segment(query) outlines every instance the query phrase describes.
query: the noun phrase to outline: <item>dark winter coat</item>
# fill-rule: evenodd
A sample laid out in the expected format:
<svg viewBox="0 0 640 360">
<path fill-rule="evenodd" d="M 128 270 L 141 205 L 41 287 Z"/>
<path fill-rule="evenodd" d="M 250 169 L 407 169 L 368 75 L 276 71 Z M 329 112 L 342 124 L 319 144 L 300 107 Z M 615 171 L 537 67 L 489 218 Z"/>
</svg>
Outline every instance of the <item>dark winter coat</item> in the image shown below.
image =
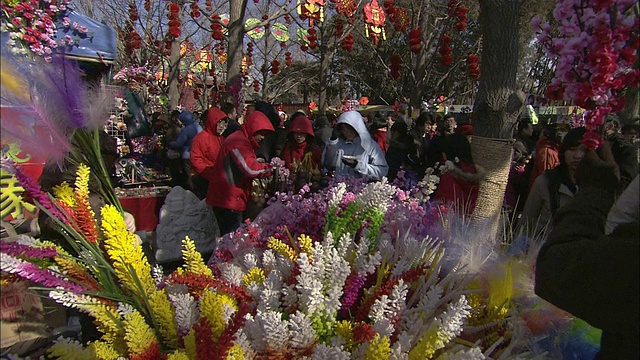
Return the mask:
<svg viewBox="0 0 640 360">
<path fill-rule="evenodd" d="M 638 359 L 640 355 L 639 318 L 640 301 L 639 276 L 640 239 L 638 219 L 630 223 L 620 225 L 609 235 L 605 235 L 605 219 L 614 199 L 614 192 L 596 188 L 581 188 L 577 194 L 574 202 L 558 210 L 554 219 L 555 225 L 547 241 L 540 251 L 537 259 L 535 291 L 540 297 L 582 319 L 591 325 L 602 330 L 601 347 L 597 359 Z"/>
</svg>

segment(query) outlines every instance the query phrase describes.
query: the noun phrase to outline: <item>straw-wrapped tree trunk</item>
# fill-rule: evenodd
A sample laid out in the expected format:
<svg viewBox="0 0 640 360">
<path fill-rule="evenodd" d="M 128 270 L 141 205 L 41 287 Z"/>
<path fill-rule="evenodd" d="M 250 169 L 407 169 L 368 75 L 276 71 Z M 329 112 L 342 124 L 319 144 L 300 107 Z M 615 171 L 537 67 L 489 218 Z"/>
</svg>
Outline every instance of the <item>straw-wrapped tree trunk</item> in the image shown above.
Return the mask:
<svg viewBox="0 0 640 360">
<path fill-rule="evenodd" d="M 478 91 L 474 106 L 474 135 L 472 141 L 472 152 L 475 162 L 487 172 L 487 177 L 481 182 L 476 207 L 472 216 L 472 222 L 475 226 L 488 229 L 490 237 L 497 234 L 499 217 L 507 183 L 512 153 L 512 145 L 511 141 L 513 128 L 524 103 L 524 94 L 515 88 L 518 59 L 518 21 L 519 11 L 522 0 L 480 0 L 480 22 L 483 34 L 482 53 L 480 68 L 481 72 Z"/>
</svg>

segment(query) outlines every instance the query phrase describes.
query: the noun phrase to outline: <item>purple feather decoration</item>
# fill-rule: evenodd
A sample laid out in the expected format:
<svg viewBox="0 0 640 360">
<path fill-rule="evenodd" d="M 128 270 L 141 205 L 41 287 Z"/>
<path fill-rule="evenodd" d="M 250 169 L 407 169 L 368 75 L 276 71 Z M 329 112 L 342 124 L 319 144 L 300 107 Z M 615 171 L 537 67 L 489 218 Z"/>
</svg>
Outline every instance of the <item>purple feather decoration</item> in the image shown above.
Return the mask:
<svg viewBox="0 0 640 360">
<path fill-rule="evenodd" d="M 106 121 L 113 102 L 98 88 L 92 88 L 83 80 L 81 71 L 75 62 L 61 57 L 55 57 L 51 64 L 43 61 L 33 62 L 2 55 L 2 112 L 2 143 L 19 143 L 23 152 L 36 157 L 60 161 L 73 149 L 70 140 L 75 130 L 81 128 L 92 130 L 100 128 Z"/>
</svg>

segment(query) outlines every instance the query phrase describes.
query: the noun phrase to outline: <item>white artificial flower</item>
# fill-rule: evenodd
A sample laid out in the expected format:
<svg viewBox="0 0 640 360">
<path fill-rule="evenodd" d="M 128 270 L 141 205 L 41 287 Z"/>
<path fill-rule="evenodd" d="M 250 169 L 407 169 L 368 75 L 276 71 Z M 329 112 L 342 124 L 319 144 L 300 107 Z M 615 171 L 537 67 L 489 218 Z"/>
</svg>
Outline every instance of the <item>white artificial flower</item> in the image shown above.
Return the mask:
<svg viewBox="0 0 640 360">
<path fill-rule="evenodd" d="M 313 329 L 311 320 L 303 313 L 298 311 L 291 316 L 288 322 L 290 341 L 291 346 L 296 349 L 304 349 L 312 345 L 316 340 L 317 335 L 314 329 Z"/>
<path fill-rule="evenodd" d="M 174 316 L 179 333 L 183 335 L 187 334 L 194 324 L 199 320 L 200 314 L 197 304 L 193 296 L 188 293 L 184 293 L 180 294 L 171 294 L 168 296 L 174 307 Z"/>
</svg>

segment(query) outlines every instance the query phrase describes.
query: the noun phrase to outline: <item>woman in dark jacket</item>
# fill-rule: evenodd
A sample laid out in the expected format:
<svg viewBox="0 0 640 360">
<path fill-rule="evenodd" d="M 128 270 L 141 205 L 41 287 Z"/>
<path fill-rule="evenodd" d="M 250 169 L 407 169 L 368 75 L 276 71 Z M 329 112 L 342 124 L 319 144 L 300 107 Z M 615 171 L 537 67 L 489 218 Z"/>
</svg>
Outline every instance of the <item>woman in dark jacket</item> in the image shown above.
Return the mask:
<svg viewBox="0 0 640 360">
<path fill-rule="evenodd" d="M 387 177 L 390 182 L 396 178 L 398 172 L 401 168 L 407 171 L 416 171 L 417 163 L 418 150 L 413 138 L 409 133 L 407 124 L 403 121 L 396 121 L 390 129 L 390 143 L 387 151 L 385 155 L 389 169 Z"/>
<path fill-rule="evenodd" d="M 577 178 L 580 188 L 573 202 L 558 211 L 554 219 L 556 225 L 538 255 L 536 264 L 535 289 L 536 294 L 558 307 L 602 330 L 602 335 L 597 360 L 608 359 L 627 360 L 640 358 L 639 285 L 640 239 L 638 217 L 630 222 L 618 225 L 611 234 L 605 235 L 605 221 L 619 187 L 619 178 L 617 166 L 607 142 L 600 151 L 601 158 L 593 151 L 587 152 L 577 171 Z"/>
</svg>

